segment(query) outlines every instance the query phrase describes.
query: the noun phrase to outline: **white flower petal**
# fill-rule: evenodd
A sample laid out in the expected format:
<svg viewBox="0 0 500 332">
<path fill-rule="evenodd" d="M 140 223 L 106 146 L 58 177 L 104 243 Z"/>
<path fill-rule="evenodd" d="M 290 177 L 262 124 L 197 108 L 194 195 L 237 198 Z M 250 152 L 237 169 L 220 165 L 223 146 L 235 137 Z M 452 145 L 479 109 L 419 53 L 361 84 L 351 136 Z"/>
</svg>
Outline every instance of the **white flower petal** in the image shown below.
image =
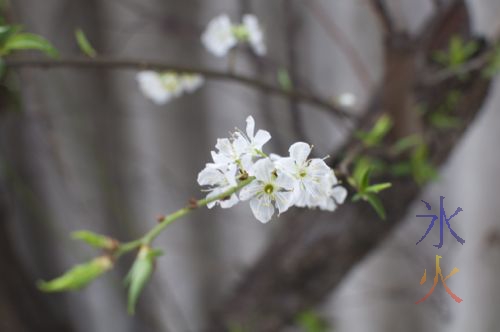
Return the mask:
<svg viewBox="0 0 500 332">
<path fill-rule="evenodd" d="M 145 96 L 157 104 L 164 104 L 171 99 L 171 93 L 167 91 L 164 87 L 160 76 L 157 72 L 151 71 L 142 71 L 137 74 L 136 78 L 138 82 L 140 89 Z"/>
<path fill-rule="evenodd" d="M 295 162 L 292 158 L 288 157 L 282 158 L 281 157 L 275 159 L 275 164 L 278 169 L 284 173 L 290 176 L 297 176 L 298 170 L 297 166 Z"/>
<path fill-rule="evenodd" d="M 269 132 L 264 130 L 258 130 L 253 140 L 253 144 L 256 149 L 262 150 L 263 145 L 268 142 L 271 138 L 271 136 Z"/>
<path fill-rule="evenodd" d="M 229 199 L 219 201 L 221 208 L 230 208 L 239 202 L 239 200 L 236 194 L 232 194 Z"/>
<path fill-rule="evenodd" d="M 253 165 L 252 171 L 254 176 L 259 180 L 265 183 L 271 183 L 273 179 L 272 178 L 272 173 L 275 169 L 275 167 L 272 161 L 268 158 L 264 158 L 259 160 Z"/>
<path fill-rule="evenodd" d="M 205 168 L 198 174 L 198 176 L 197 180 L 199 185 L 203 186 L 210 185 L 214 185 L 220 182 L 224 176 L 221 171 L 220 171 L 215 167 L 211 164 L 207 164 Z"/>
<path fill-rule="evenodd" d="M 278 175 L 275 181 L 275 182 L 278 186 L 282 188 L 290 191 L 294 189 L 294 187 L 295 179 L 285 173 L 278 171 L 277 174 Z"/>
<path fill-rule="evenodd" d="M 266 53 L 266 47 L 264 43 L 264 35 L 262 29 L 256 15 L 247 14 L 243 16 L 243 24 L 248 32 L 248 36 L 249 42 L 252 48 L 256 54 L 261 56 Z"/>
<path fill-rule="evenodd" d="M 332 189 L 331 195 L 335 200 L 338 204 L 343 204 L 348 194 L 347 190 L 343 187 L 341 186 L 337 186 Z"/>
<path fill-rule="evenodd" d="M 252 140 L 254 136 L 255 124 L 255 122 L 252 116 L 248 116 L 246 120 L 247 125 L 246 127 L 246 131 L 248 138 L 250 138 Z"/>
<path fill-rule="evenodd" d="M 225 56 L 229 50 L 237 44 L 237 40 L 233 33 L 232 28 L 232 23 L 227 15 L 220 15 L 211 20 L 202 36 L 202 42 L 206 48 L 216 56 L 221 57 Z"/>
<path fill-rule="evenodd" d="M 275 200 L 277 209 L 278 207 L 279 214 L 286 212 L 289 208 L 291 206 L 294 204 L 294 196 L 292 192 L 279 192 L 275 194 Z"/>
<path fill-rule="evenodd" d="M 254 197 L 255 196 L 263 191 L 263 185 L 259 181 L 255 180 L 249 184 L 241 189 L 239 194 L 240 200 L 244 201 Z"/>
<path fill-rule="evenodd" d="M 289 149 L 290 157 L 299 165 L 303 165 L 306 161 L 311 151 L 311 148 L 309 144 L 302 142 L 298 142 L 291 145 Z"/>
<path fill-rule="evenodd" d="M 263 195 L 253 198 L 250 202 L 250 206 L 252 211 L 254 215 L 259 221 L 263 223 L 267 223 L 271 219 L 274 212 L 274 206 L 272 205 L 270 197 L 267 195 Z"/>
</svg>

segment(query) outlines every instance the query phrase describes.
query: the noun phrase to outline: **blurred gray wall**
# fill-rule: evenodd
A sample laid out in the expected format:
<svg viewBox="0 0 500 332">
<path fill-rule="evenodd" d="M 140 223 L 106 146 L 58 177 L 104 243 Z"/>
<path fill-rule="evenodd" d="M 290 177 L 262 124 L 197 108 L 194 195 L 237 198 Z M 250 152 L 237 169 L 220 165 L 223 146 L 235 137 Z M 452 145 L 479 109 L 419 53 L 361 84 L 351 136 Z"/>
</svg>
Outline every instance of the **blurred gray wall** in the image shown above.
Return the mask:
<svg viewBox="0 0 500 332">
<path fill-rule="evenodd" d="M 124 240 L 133 239 L 154 225 L 156 216 L 177 209 L 191 197 L 202 195 L 196 183 L 196 175 L 208 160 L 215 141 L 236 126 L 243 128 L 245 116 L 254 115 L 258 127 L 270 130 L 274 137 L 268 149 L 283 153 L 298 137 L 293 127 L 289 104 L 232 83 L 209 82 L 200 91 L 159 108 L 147 100 L 138 92 L 134 71 L 55 70 L 23 70 L 21 74 L 23 113 L 10 116 L 3 149 L 17 161 L 11 181 L 22 189 L 13 193 L 16 211 L 11 227 L 25 262 L 33 274 L 47 279 L 93 254 L 82 246 L 67 239 L 70 231 L 84 229 L 115 235 Z M 422 236 L 427 224 L 414 216 L 424 207 L 417 203 L 405 222 L 382 247 L 356 268 L 342 286 L 321 309 L 339 331 L 498 331 L 496 273 L 499 268 L 498 244 L 485 245 L 487 235 L 499 231 L 496 174 L 499 163 L 497 151 L 500 123 L 497 108 L 500 98 L 495 87 L 483 113 L 441 173 L 440 180 L 425 191 L 421 198 L 437 204 L 440 195 L 446 196 L 448 212 L 459 205 L 465 211 L 453 220 L 455 229 L 467 242 L 461 247 L 447 234 L 441 267 L 446 275 L 455 265 L 461 271 L 449 280 L 448 286 L 465 301 L 456 305 L 439 286 L 428 301 L 414 305 L 430 286 L 434 271 L 436 233 L 417 247 L 413 244 Z M 264 64 L 248 55 L 237 60 L 240 72 L 272 79 L 276 64 L 290 62 L 290 45 L 286 45 L 288 15 L 294 15 L 297 28 L 293 46 L 301 85 L 331 97 L 347 91 L 357 94 L 360 108 L 367 100 L 370 93 L 353 71 L 348 58 L 330 37 L 307 6 L 295 0 L 296 13 L 284 11 L 284 1 L 153 1 L 107 1 L 17 0 L 13 3 L 17 19 L 30 30 L 49 37 L 64 54 L 79 54 L 73 39 L 74 28 L 83 27 L 102 55 L 167 61 L 225 69 L 226 63 L 203 50 L 198 35 L 211 18 L 225 11 L 236 20 L 245 11 L 254 12 L 266 26 L 270 61 Z M 154 279 L 141 299 L 137 317 L 126 316 L 125 291 L 121 282 L 130 260 L 80 293 L 60 296 L 60 305 L 66 307 L 81 331 L 199 331 L 213 308 L 272 238 L 275 223 L 264 226 L 254 219 L 246 203 L 229 210 L 198 211 L 171 226 L 155 243 L 167 253 L 159 260 Z M 372 88 L 381 77 L 381 34 L 378 23 L 365 1 L 322 1 L 318 1 L 354 46 L 369 72 Z M 343 125 L 316 109 L 304 107 L 299 110 L 305 135 L 322 156 L 341 142 L 346 131 Z M 390 0 L 391 10 L 399 25 L 415 32 L 432 9 L 430 1 Z M 470 1 L 477 30 L 490 34 L 495 30 L 500 4 L 494 0 Z M 429 276 L 424 287 L 418 284 L 425 267 Z"/>
</svg>

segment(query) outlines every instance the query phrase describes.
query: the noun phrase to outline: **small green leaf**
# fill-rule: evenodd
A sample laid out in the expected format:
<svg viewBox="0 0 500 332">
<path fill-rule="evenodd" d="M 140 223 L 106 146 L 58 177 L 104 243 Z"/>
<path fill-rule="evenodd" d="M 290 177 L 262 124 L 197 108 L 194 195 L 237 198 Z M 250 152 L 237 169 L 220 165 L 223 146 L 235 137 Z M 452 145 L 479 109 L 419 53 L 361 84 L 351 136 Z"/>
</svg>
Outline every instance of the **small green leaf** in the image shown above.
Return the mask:
<svg viewBox="0 0 500 332">
<path fill-rule="evenodd" d="M 327 332 L 328 328 L 328 325 L 324 319 L 319 316 L 319 315 L 312 311 L 307 311 L 300 314 L 296 319 L 297 324 L 306 332 Z"/>
<path fill-rule="evenodd" d="M 370 193 L 378 193 L 391 187 L 392 185 L 393 184 L 386 182 L 388 183 L 381 183 L 368 186 L 365 190 L 365 192 Z"/>
<path fill-rule="evenodd" d="M 461 123 L 461 122 L 459 118 L 440 113 L 433 113 L 430 117 L 430 121 L 433 126 L 437 128 L 444 129 L 451 129 L 455 128 L 460 127 Z"/>
<path fill-rule="evenodd" d="M 415 135 L 410 135 L 403 138 L 397 141 L 392 148 L 396 154 L 399 154 L 422 143 L 422 137 L 417 134 L 413 134 Z"/>
<path fill-rule="evenodd" d="M 364 171 L 361 175 L 360 181 L 358 182 L 359 186 L 358 190 L 362 193 L 364 193 L 369 184 L 369 180 L 371 172 L 371 168 L 369 167 L 364 170 Z"/>
<path fill-rule="evenodd" d="M 398 177 L 405 176 L 412 174 L 412 166 L 410 162 L 401 162 L 392 165 L 390 170 L 393 175 Z"/>
<path fill-rule="evenodd" d="M 292 81 L 289 74 L 287 70 L 283 68 L 280 68 L 277 73 L 277 79 L 280 86 L 283 90 L 288 91 L 292 90 L 293 86 Z"/>
<path fill-rule="evenodd" d="M 107 256 L 104 256 L 93 259 L 92 261 L 82 264 L 77 265 L 61 276 L 48 282 L 43 281 L 39 281 L 38 284 L 39 289 L 45 292 L 58 292 L 72 290 L 77 290 L 82 288 L 101 275 L 112 268 L 113 264 L 111 258 Z"/>
<path fill-rule="evenodd" d="M 0 26 L 0 49 L 2 49 L 9 38 L 17 33 L 22 30 L 21 26 L 17 25 L 13 25 L 11 26 Z"/>
<path fill-rule="evenodd" d="M 117 245 L 117 241 L 109 237 L 91 232 L 83 230 L 84 231 L 77 231 L 72 233 L 72 238 L 76 240 L 80 240 L 84 242 L 93 247 L 97 248 L 108 249 L 108 250 L 115 249 Z"/>
<path fill-rule="evenodd" d="M 392 120 L 389 116 L 384 114 L 377 120 L 373 128 L 369 132 L 359 131 L 355 132 L 355 136 L 363 142 L 365 146 L 370 147 L 378 145 L 383 139 L 390 130 L 392 128 L 393 124 Z"/>
<path fill-rule="evenodd" d="M 160 250 L 153 250 L 147 246 L 142 246 L 132 267 L 125 279 L 125 285 L 128 286 L 128 311 L 132 316 L 135 312 L 136 303 L 142 291 L 152 276 L 155 258 L 163 254 Z"/>
<path fill-rule="evenodd" d="M 2 49 L 3 54 L 8 54 L 12 51 L 19 50 L 38 50 L 43 52 L 49 56 L 54 58 L 58 57 L 58 53 L 56 49 L 44 38 L 40 36 L 34 34 L 28 33 L 18 33 L 8 38 L 5 44 Z"/>
<path fill-rule="evenodd" d="M 90 43 L 83 30 L 79 29 L 76 30 L 75 31 L 75 35 L 78 45 L 83 53 L 92 58 L 96 56 L 98 54 Z"/>
<path fill-rule="evenodd" d="M 364 197 L 370 204 L 374 209 L 378 215 L 382 220 L 386 220 L 386 214 L 385 210 L 381 201 L 377 195 L 372 193 L 365 193 Z"/>
</svg>

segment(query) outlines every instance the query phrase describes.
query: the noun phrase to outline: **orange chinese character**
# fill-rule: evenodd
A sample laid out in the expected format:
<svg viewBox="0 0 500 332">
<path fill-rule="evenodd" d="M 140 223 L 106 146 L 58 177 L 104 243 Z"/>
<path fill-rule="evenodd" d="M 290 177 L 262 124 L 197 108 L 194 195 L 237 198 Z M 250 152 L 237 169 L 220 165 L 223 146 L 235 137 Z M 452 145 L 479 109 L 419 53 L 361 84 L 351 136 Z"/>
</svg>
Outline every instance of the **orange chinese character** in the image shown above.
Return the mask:
<svg viewBox="0 0 500 332">
<path fill-rule="evenodd" d="M 434 283 L 432 287 L 428 293 L 421 299 L 414 304 L 416 304 L 420 303 L 426 300 L 433 292 L 438 282 L 438 275 L 439 275 L 447 293 L 458 303 L 462 302 L 462 299 L 452 292 L 446 284 L 445 281 L 453 275 L 458 272 L 460 272 L 458 268 L 454 267 L 450 274 L 443 278 L 443 276 L 439 263 L 439 259 L 443 257 L 436 255 L 436 274 L 434 279 Z M 425 283 L 426 281 L 426 271 L 424 268 L 424 274 L 421 279 L 420 284 L 421 285 Z"/>
</svg>

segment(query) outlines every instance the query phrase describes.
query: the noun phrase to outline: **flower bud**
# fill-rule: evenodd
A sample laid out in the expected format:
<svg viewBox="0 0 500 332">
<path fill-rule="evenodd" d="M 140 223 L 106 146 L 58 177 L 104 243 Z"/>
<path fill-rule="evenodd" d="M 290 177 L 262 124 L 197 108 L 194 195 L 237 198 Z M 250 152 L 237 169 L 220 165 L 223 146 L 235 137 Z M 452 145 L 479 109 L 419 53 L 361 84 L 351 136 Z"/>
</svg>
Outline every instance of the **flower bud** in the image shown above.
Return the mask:
<svg viewBox="0 0 500 332">
<path fill-rule="evenodd" d="M 89 231 L 83 230 L 81 231 L 77 231 L 72 233 L 72 238 L 76 240 L 80 240 L 93 247 L 98 248 L 110 250 L 116 249 L 117 245 L 118 245 L 117 241 L 107 236 L 101 235 Z"/>
<path fill-rule="evenodd" d="M 109 256 L 102 256 L 96 258 L 89 262 L 77 265 L 61 276 L 48 282 L 42 281 L 38 281 L 38 287 L 45 292 L 56 292 L 72 290 L 77 290 L 82 288 L 101 275 L 112 268 L 113 262 Z"/>
</svg>

